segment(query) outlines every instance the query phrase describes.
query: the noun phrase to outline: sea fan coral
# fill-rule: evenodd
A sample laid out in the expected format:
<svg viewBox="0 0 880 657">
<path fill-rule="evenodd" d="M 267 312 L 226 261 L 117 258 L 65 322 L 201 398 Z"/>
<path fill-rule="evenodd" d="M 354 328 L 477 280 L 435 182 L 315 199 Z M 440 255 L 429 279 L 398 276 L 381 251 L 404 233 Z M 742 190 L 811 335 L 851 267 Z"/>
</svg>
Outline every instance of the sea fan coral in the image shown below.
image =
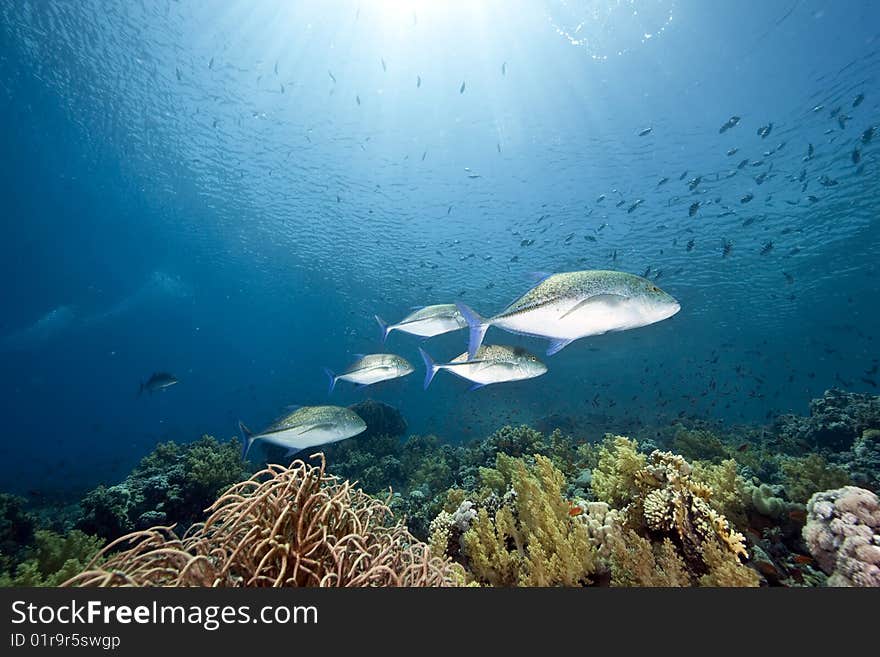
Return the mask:
<svg viewBox="0 0 880 657">
<path fill-rule="evenodd" d="M 401 523 L 389 524 L 393 516 L 386 505 L 349 484 L 325 473 L 324 458 L 318 467 L 296 460 L 287 468 L 273 464 L 248 480 L 230 487 L 210 508 L 207 522 L 194 526 L 182 539 L 175 536 L 170 527 L 157 527 L 120 538 L 100 553 L 106 560 L 66 582 L 70 586 L 408 586 L 435 586 L 460 584 L 460 569 L 449 561 L 431 555 L 429 547 L 413 538 Z"/>
</svg>

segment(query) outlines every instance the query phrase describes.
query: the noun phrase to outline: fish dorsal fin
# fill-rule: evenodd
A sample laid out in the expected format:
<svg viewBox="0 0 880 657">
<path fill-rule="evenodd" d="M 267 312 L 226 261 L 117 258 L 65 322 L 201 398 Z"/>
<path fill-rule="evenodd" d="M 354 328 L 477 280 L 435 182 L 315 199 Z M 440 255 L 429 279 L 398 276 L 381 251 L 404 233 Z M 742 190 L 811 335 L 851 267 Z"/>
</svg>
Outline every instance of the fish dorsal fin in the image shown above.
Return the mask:
<svg viewBox="0 0 880 657">
<path fill-rule="evenodd" d="M 611 294 L 598 294 L 587 298 L 579 302 L 560 316 L 560 320 L 577 311 L 586 308 L 594 304 L 603 303 L 612 304 L 619 303 L 627 298 L 623 295 Z"/>
</svg>

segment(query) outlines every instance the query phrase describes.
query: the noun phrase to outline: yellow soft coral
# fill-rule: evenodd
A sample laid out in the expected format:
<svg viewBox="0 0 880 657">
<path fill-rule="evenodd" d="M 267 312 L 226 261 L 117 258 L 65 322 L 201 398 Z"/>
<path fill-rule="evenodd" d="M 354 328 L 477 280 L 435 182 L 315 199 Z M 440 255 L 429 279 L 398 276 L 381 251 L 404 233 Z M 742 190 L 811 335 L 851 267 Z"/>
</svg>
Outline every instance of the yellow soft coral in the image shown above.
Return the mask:
<svg viewBox="0 0 880 657">
<path fill-rule="evenodd" d="M 534 466 L 530 468 L 520 459 L 499 459 L 498 469 L 510 477 L 513 494 L 512 508 L 504 504 L 492 515 L 483 507 L 462 539 L 463 551 L 471 571 L 478 580 L 494 585 L 547 586 L 572 586 L 588 584 L 596 564 L 595 552 L 587 527 L 569 514 L 570 508 L 562 493 L 565 482 L 563 474 L 545 457 L 536 454 Z"/>
<path fill-rule="evenodd" d="M 637 491 L 636 478 L 645 465 L 645 456 L 637 451 L 638 444 L 626 437 L 608 435 L 600 450 L 598 466 L 592 471 L 591 487 L 598 500 L 605 502 L 615 508 L 620 508 L 628 504 Z"/>
</svg>

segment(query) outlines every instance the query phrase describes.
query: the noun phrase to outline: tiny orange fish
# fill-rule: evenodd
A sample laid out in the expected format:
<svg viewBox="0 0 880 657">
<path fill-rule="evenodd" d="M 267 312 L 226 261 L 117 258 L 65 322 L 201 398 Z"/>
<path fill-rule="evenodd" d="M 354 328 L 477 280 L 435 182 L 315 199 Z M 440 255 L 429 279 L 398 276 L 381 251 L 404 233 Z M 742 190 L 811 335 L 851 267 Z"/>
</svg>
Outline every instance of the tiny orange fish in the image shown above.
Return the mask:
<svg viewBox="0 0 880 657">
<path fill-rule="evenodd" d="M 571 517 L 575 517 L 580 515 L 583 513 L 583 509 L 581 507 L 577 506 L 571 506 L 569 510 L 569 516 Z"/>
<path fill-rule="evenodd" d="M 799 522 L 806 523 L 806 512 L 800 509 L 796 509 L 789 512 L 788 515 L 790 519 Z"/>
<path fill-rule="evenodd" d="M 814 563 L 814 559 L 807 555 L 797 554 L 793 556 L 793 561 L 798 564 L 802 564 L 802 565 Z"/>
</svg>

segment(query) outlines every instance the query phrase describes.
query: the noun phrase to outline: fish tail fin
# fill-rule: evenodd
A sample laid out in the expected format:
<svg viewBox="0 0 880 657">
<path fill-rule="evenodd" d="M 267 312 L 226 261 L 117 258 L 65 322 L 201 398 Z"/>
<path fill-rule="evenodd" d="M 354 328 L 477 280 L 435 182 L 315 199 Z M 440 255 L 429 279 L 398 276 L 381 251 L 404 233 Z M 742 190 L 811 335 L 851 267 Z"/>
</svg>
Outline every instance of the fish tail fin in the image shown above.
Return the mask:
<svg viewBox="0 0 880 657">
<path fill-rule="evenodd" d="M 239 430 L 241 434 L 243 444 L 242 451 L 242 460 L 246 460 L 248 452 L 254 441 L 255 434 L 239 419 L 238 424 Z"/>
<path fill-rule="evenodd" d="M 380 328 L 382 333 L 382 340 L 383 344 L 384 344 L 390 331 L 389 325 L 378 315 L 373 315 Z"/>
<path fill-rule="evenodd" d="M 424 349 L 420 347 L 419 352 L 424 362 L 426 369 L 424 384 L 424 389 L 427 389 L 435 375 L 440 368 L 436 364 L 428 353 Z"/>
<path fill-rule="evenodd" d="M 468 358 L 473 359 L 476 355 L 477 351 L 481 345 L 486 332 L 490 324 L 489 320 L 485 319 L 472 309 L 463 303 L 457 301 L 456 305 L 469 326 L 469 335 Z"/>
<path fill-rule="evenodd" d="M 328 391 L 328 395 L 332 394 L 335 388 L 336 382 L 337 382 L 337 378 L 334 372 L 328 368 L 325 367 L 324 370 L 330 381 Z"/>
</svg>

